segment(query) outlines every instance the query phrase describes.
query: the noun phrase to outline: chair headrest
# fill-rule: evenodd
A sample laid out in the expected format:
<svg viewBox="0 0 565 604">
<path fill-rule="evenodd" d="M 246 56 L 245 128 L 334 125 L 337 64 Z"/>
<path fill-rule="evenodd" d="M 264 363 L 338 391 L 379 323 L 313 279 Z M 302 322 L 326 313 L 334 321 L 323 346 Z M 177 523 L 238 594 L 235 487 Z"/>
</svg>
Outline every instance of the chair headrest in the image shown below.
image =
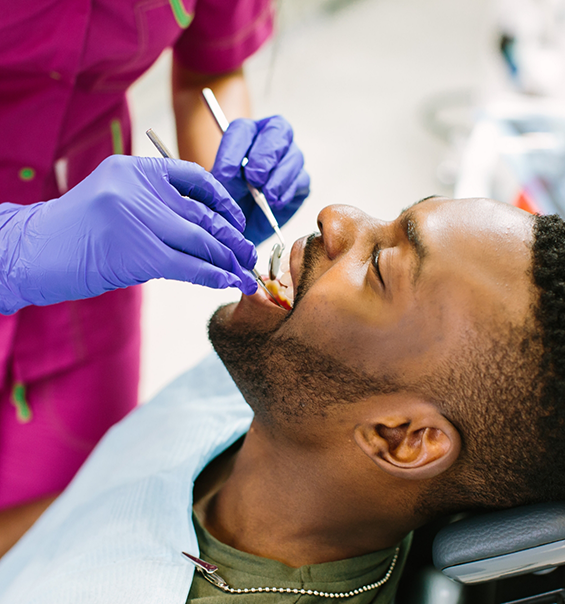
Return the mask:
<svg viewBox="0 0 565 604">
<path fill-rule="evenodd" d="M 433 546 L 433 555 L 434 565 L 449 577 L 463 583 L 477 583 L 495 579 L 538 571 L 565 564 L 565 502 L 538 504 L 474 516 L 446 526 L 436 536 Z"/>
</svg>

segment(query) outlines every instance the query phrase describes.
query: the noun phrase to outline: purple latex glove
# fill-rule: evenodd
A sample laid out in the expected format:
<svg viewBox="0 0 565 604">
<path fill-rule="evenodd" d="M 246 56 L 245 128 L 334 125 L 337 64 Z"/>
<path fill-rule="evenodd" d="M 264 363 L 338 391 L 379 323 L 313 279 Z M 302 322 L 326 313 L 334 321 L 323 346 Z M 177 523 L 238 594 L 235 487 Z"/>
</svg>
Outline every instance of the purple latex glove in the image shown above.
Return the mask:
<svg viewBox="0 0 565 604">
<path fill-rule="evenodd" d="M 257 287 L 254 278 L 243 268 L 252 269 L 258 259 L 253 245 L 244 238 L 245 217 L 220 183 L 198 165 L 184 161 L 122 156 L 112 156 L 104 161 L 82 182 L 58 199 L 25 206 L 8 203 L 0 204 L 0 313 L 9 314 L 28 304 L 44 305 L 96 296 L 105 292 L 162 277 L 190 282 L 215 288 L 238 287 L 245 293 L 253 293 Z"/>
<path fill-rule="evenodd" d="M 309 193 L 310 179 L 304 168 L 304 159 L 302 153 L 293 140 L 293 132 L 289 123 L 279 115 L 257 121 L 246 119 L 238 119 L 233 121 L 223 136 L 212 171 L 216 179 L 220 181 L 241 207 L 247 220 L 247 225 L 244 233 L 247 238 L 257 245 L 274 233 L 266 218 L 249 193 L 243 174 L 249 183 L 262 190 L 280 226 L 284 225 L 298 209 Z M 249 161 L 242 171 L 241 164 L 246 156 Z"/>
</svg>

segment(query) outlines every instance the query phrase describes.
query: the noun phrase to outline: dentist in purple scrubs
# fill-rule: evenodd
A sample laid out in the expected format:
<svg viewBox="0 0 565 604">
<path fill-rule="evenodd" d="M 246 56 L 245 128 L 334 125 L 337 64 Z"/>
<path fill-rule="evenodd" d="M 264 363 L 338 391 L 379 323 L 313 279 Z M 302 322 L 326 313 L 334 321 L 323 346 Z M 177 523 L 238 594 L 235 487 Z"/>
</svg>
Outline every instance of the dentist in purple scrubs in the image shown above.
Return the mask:
<svg viewBox="0 0 565 604">
<path fill-rule="evenodd" d="M 249 157 L 244 176 L 255 186 L 262 187 L 281 225 L 296 211 L 308 193 L 309 180 L 289 124 L 279 117 L 256 121 L 245 119 L 233 121 L 214 162 L 220 137 L 199 98 L 201 87 L 211 86 L 230 119 L 248 116 L 250 108 L 241 64 L 272 35 L 273 11 L 269 0 L 41 0 L 31 3 L 0 0 L 0 321 L 0 516 L 10 514 L 10 526 L 25 528 L 68 483 L 103 433 L 137 404 L 139 371 L 141 291 L 132 286 L 160 276 L 217 288 L 236 287 L 249 294 L 257 287 L 249 272 L 257 260 L 254 246 L 272 233 L 248 194 L 240 167 L 243 157 Z M 169 46 L 173 47 L 173 92 L 180 156 L 212 170 L 212 175 L 193 162 L 131 157 L 131 133 L 125 91 Z"/>
</svg>

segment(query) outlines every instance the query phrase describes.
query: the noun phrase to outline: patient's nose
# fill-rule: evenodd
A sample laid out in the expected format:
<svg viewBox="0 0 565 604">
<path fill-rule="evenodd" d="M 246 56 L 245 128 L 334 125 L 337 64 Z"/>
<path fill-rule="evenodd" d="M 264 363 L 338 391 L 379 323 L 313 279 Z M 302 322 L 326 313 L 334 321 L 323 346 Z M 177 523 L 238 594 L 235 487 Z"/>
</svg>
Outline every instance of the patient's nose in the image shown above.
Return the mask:
<svg viewBox="0 0 565 604">
<path fill-rule="evenodd" d="M 340 255 L 346 253 L 353 245 L 357 237 L 371 224 L 373 219 L 357 208 L 345 205 L 332 205 L 323 209 L 318 216 L 318 227 L 321 233 L 326 252 L 330 259 L 334 259 Z"/>
</svg>

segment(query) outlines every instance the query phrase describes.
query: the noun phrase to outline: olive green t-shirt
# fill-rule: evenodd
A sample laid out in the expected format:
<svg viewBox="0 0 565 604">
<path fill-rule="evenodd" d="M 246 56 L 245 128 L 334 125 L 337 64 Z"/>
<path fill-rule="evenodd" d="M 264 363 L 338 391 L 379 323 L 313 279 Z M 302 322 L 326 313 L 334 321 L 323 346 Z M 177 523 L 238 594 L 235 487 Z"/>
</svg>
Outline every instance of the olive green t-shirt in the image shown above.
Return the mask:
<svg viewBox="0 0 565 604">
<path fill-rule="evenodd" d="M 218 573 L 232 588 L 273 587 L 288 587 L 323 592 L 347 592 L 378 581 L 384 577 L 392 561 L 397 548 L 391 548 L 362 556 L 339 561 L 293 568 L 279 562 L 242 552 L 220 542 L 209 534 L 193 513 L 193 519 L 200 550 L 200 558 L 218 566 Z M 306 594 L 268 593 L 262 592 L 258 593 L 236 594 L 226 593 L 209 582 L 196 570 L 193 581 L 186 603 L 209 604 L 291 604 L 297 602 L 301 604 L 317 604 L 335 599 Z M 346 598 L 339 598 L 349 604 L 388 604 L 392 602 L 411 542 L 411 534 L 401 544 L 398 559 L 389 580 L 379 588 Z"/>
</svg>

